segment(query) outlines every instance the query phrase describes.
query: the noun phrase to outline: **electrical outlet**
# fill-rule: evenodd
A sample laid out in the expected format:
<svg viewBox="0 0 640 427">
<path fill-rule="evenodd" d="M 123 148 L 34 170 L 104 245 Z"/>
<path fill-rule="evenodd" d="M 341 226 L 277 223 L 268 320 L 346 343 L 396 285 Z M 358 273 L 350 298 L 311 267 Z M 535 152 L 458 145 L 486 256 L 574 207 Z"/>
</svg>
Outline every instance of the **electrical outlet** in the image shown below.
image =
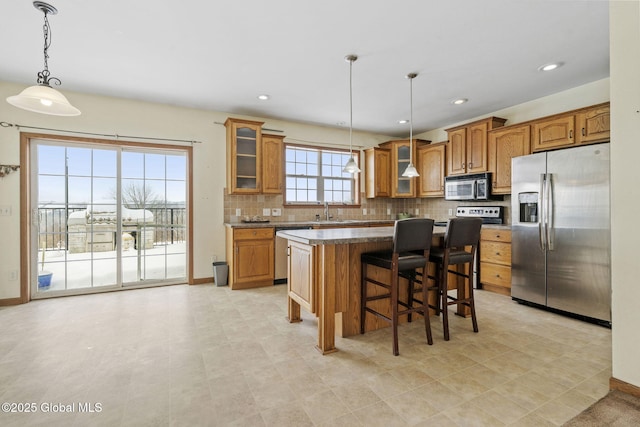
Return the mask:
<svg viewBox="0 0 640 427">
<path fill-rule="evenodd" d="M 387 215 L 391 215 L 391 209 L 389 208 L 387 208 Z"/>
<path fill-rule="evenodd" d="M 4 206 L 0 206 L 0 216 L 10 216 L 11 214 L 11 206 L 7 205 L 2 205 Z"/>
<path fill-rule="evenodd" d="M 451 216 L 453 215 L 453 209 L 449 208 L 451 209 L 448 209 L 448 215 Z"/>
<path fill-rule="evenodd" d="M 282 212 L 280 208 L 275 208 L 271 209 L 271 215 L 274 216 L 281 216 L 282 214 Z"/>
<path fill-rule="evenodd" d="M 9 281 L 16 281 L 18 278 L 18 274 L 17 270 L 11 270 L 8 275 Z"/>
<path fill-rule="evenodd" d="M 262 216 L 267 217 L 271 215 L 271 209 L 269 208 L 263 208 L 263 212 Z"/>
<path fill-rule="evenodd" d="M 243 214 L 242 213 L 240 208 L 236 208 L 235 213 L 237 217 L 239 217 Z"/>
<path fill-rule="evenodd" d="M 418 216 L 419 214 L 419 208 L 416 208 L 415 211 L 415 215 Z"/>
<path fill-rule="evenodd" d="M 363 216 L 366 216 L 367 214 L 367 209 L 365 208 L 363 208 L 362 211 Z"/>
</svg>

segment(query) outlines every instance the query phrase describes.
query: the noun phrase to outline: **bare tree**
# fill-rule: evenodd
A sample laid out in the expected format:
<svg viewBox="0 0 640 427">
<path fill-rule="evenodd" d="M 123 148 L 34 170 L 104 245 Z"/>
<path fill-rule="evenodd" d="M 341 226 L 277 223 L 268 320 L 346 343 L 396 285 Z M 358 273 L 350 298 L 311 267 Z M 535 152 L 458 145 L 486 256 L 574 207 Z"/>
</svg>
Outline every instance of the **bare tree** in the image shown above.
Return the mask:
<svg viewBox="0 0 640 427">
<path fill-rule="evenodd" d="M 148 207 L 156 207 L 162 205 L 163 199 L 152 189 L 150 185 L 142 185 L 131 181 L 121 187 L 121 193 L 123 206 L 129 209 L 138 209 Z M 116 191 L 112 189 L 111 194 L 113 199 L 116 199 Z"/>
</svg>

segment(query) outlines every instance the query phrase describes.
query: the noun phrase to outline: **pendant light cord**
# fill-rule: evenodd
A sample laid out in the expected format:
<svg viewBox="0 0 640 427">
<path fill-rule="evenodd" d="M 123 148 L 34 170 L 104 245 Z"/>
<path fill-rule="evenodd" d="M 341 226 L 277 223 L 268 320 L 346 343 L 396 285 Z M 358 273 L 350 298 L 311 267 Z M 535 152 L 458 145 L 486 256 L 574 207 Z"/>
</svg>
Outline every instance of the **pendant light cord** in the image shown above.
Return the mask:
<svg viewBox="0 0 640 427">
<path fill-rule="evenodd" d="M 413 165 L 413 148 L 412 150 L 413 140 L 412 130 L 413 124 L 413 90 L 412 88 L 414 75 L 412 78 L 411 74 L 409 79 L 410 81 L 410 164 Z"/>
<path fill-rule="evenodd" d="M 352 93 L 352 71 L 353 61 L 355 60 L 352 56 L 349 60 L 350 64 L 349 83 L 349 93 L 350 115 L 350 130 L 349 136 L 350 142 L 350 156 L 353 157 L 352 146 L 352 140 L 353 116 Z"/>
</svg>

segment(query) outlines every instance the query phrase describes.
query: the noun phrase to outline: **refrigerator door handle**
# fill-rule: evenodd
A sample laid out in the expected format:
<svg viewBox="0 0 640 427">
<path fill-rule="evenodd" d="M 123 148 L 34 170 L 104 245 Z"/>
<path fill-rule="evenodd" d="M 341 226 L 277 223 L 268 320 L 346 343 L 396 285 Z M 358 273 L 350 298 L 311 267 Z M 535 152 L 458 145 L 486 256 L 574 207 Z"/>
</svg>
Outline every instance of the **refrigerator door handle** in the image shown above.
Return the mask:
<svg viewBox="0 0 640 427">
<path fill-rule="evenodd" d="M 545 204 L 545 192 L 546 174 L 541 174 L 540 179 L 540 190 L 539 194 L 540 206 L 538 219 L 539 221 L 538 225 L 539 231 L 539 240 L 540 248 L 543 252 L 546 251 L 546 234 L 545 229 L 546 219 Z"/>
<path fill-rule="evenodd" d="M 554 222 L 554 207 L 553 200 L 554 202 L 553 185 L 553 174 L 549 173 L 547 180 L 547 189 L 546 193 L 547 201 L 547 240 L 549 252 L 550 251 L 554 250 L 554 239 L 555 235 Z"/>
</svg>

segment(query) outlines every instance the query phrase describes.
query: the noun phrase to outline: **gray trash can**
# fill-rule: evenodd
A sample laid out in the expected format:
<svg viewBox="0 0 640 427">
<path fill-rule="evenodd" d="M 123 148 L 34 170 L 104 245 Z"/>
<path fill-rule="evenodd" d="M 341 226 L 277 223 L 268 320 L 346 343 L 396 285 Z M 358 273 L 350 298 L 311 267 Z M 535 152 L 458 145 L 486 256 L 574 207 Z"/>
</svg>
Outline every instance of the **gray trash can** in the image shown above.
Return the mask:
<svg viewBox="0 0 640 427">
<path fill-rule="evenodd" d="M 228 266 L 226 262 L 213 262 L 214 281 L 217 286 L 226 286 L 228 277 Z"/>
</svg>

